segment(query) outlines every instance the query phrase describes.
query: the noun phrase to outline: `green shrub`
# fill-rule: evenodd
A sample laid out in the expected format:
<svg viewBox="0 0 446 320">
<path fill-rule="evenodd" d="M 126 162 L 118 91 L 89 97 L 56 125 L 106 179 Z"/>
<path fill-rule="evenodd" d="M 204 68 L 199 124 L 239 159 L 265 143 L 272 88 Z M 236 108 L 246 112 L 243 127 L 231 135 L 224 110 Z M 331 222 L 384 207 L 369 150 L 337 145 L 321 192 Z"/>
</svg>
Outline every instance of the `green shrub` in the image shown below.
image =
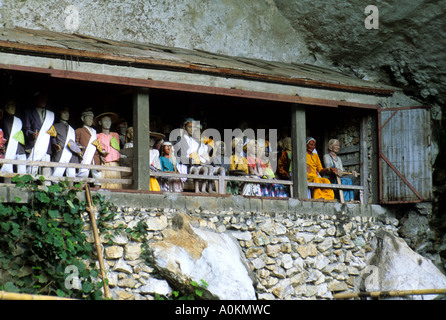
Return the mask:
<svg viewBox="0 0 446 320">
<path fill-rule="evenodd" d="M 96 268 L 95 248 L 87 241 L 84 231 L 85 223 L 81 216 L 86 210 L 86 203 L 78 199 L 77 195 L 83 185 L 77 184 L 72 188 L 67 180 L 48 186 L 42 185 L 43 177 L 35 180 L 29 174 L 11 179 L 17 188 L 24 188 L 30 191 L 31 197 L 29 204 L 21 204 L 17 203 L 21 199 L 15 199 L 16 203 L 4 204 L 0 204 L 0 289 L 7 291 L 33 294 L 54 295 L 85 299 L 101 299 L 103 282 L 98 276 L 100 271 Z M 100 196 L 92 195 L 93 202 L 99 212 L 107 211 L 109 207 Z M 70 282 L 73 278 L 78 279 L 80 286 L 76 287 Z"/>
</svg>

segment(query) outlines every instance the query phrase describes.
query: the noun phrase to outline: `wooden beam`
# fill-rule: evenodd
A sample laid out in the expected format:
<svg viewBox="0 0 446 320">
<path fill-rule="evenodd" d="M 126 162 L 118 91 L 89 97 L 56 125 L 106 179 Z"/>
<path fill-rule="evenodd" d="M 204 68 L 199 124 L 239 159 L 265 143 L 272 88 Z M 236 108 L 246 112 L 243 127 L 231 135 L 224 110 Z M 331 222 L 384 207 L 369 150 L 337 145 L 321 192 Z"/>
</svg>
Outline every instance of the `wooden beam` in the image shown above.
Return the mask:
<svg viewBox="0 0 446 320">
<path fill-rule="evenodd" d="M 251 79 L 261 81 L 272 82 L 310 87 L 371 94 L 391 95 L 395 92 L 393 89 L 368 86 L 345 84 L 335 81 L 329 81 L 309 79 L 305 77 L 290 76 L 259 71 L 258 68 L 252 71 L 243 64 L 241 65 L 242 69 L 220 66 L 210 63 L 209 64 L 190 61 L 185 61 L 182 59 L 158 59 L 146 56 L 138 56 L 122 54 L 113 54 L 107 51 L 105 45 L 103 51 L 93 51 L 56 47 L 45 45 L 39 45 L 22 43 L 14 41 L 4 41 L 0 40 L 0 48 L 8 49 L 11 52 L 35 54 L 36 55 L 65 57 L 67 56 L 76 58 L 76 60 L 93 61 L 135 66 L 139 65 L 145 68 L 159 68 L 198 73 L 211 74 L 226 77 L 232 77 L 244 79 Z M 105 41 L 100 39 L 95 40 L 120 48 L 116 42 Z M 289 67 L 285 69 L 288 73 L 294 70 Z M 220 58 L 215 54 L 211 54 L 212 58 Z M 150 51 L 150 46 L 147 46 L 147 50 Z M 29 31 L 35 33 L 34 29 Z M 127 46 L 132 47 L 128 43 Z M 299 71 L 295 71 L 298 75 Z"/>
<path fill-rule="evenodd" d="M 146 88 L 140 88 L 135 91 L 133 97 L 133 121 L 134 135 L 133 150 L 134 154 L 133 165 L 133 189 L 138 190 L 150 190 L 150 130 L 149 107 L 149 90 Z"/>
<path fill-rule="evenodd" d="M 190 84 L 147 79 L 135 78 L 120 76 L 108 75 L 66 70 L 61 70 L 36 67 L 5 64 L 0 64 L 0 69 L 40 73 L 56 78 L 95 82 L 121 85 L 142 88 L 149 88 L 208 94 L 228 96 L 243 98 L 255 99 L 307 105 L 312 105 L 336 108 L 342 106 L 353 107 L 367 109 L 378 109 L 380 105 L 326 99 L 274 93 L 232 88 L 225 88 L 209 86 Z"/>
<path fill-rule="evenodd" d="M 291 107 L 291 122 L 292 126 L 291 130 L 292 148 L 292 168 L 293 190 L 293 196 L 302 199 L 307 199 L 307 189 L 308 191 L 307 182 L 306 147 L 305 141 L 306 129 L 306 114 L 305 109 L 302 105 L 292 104 Z"/>
</svg>

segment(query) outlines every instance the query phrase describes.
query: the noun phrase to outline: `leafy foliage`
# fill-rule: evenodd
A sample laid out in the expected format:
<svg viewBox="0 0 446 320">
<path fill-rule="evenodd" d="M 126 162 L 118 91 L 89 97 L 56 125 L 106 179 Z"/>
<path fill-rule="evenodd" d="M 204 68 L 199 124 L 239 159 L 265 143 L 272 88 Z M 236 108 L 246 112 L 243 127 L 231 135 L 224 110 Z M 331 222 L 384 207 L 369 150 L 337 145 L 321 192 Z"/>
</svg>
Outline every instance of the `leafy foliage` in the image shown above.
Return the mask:
<svg viewBox="0 0 446 320">
<path fill-rule="evenodd" d="M 168 297 L 168 300 L 191 300 L 202 299 L 203 297 L 203 289 L 207 289 L 208 285 L 202 278 L 199 283 L 195 281 L 190 281 L 191 288 L 192 286 L 193 288 L 193 292 L 173 291 L 171 296 Z M 160 294 L 155 294 L 155 299 L 158 300 L 165 300 L 165 297 L 158 295 Z"/>
<path fill-rule="evenodd" d="M 84 230 L 85 223 L 81 216 L 86 209 L 86 201 L 80 201 L 76 194 L 81 190 L 81 184 L 76 184 L 72 189 L 68 181 L 63 181 L 47 187 L 43 183 L 43 177 L 35 181 L 31 175 L 25 175 L 21 177 L 17 176 L 11 180 L 19 188 L 24 188 L 30 191 L 31 197 L 29 204 L 21 204 L 17 203 L 21 199 L 15 198 L 16 203 L 9 204 L 0 204 L 0 289 L 12 292 L 53 295 L 87 299 L 101 299 L 103 282 L 98 280 L 98 271 L 95 265 L 95 250 L 87 240 Z M 66 272 L 68 266 L 75 267 L 76 275 L 81 285 L 77 288 L 67 284 L 67 277 L 72 274 Z M 96 195 L 92 196 L 94 203 L 99 212 L 109 210 L 109 205 Z M 91 261 L 88 266 L 85 261 Z"/>
</svg>

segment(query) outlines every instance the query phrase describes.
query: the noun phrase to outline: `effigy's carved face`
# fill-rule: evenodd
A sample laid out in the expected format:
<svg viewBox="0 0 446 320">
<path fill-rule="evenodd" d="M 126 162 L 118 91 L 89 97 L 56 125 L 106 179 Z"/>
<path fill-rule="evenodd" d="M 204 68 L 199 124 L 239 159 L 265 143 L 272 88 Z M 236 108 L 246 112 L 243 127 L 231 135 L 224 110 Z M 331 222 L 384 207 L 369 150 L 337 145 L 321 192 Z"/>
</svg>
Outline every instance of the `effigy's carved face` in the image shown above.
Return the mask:
<svg viewBox="0 0 446 320">
<path fill-rule="evenodd" d="M 334 153 L 338 153 L 340 149 L 340 145 L 339 141 L 335 141 L 331 146 L 330 150 L 334 152 Z"/>
<path fill-rule="evenodd" d="M 186 131 L 189 136 L 192 136 L 193 127 L 194 127 L 192 122 L 187 122 L 189 123 L 186 123 L 184 128 L 185 128 Z"/>
<path fill-rule="evenodd" d="M 13 115 L 15 114 L 16 110 L 16 106 L 14 102 L 8 102 L 5 106 L 5 110 L 8 114 Z"/>
<path fill-rule="evenodd" d="M 316 142 L 314 140 L 310 140 L 307 144 L 307 152 L 312 153 L 316 147 Z"/>
<path fill-rule="evenodd" d="M 167 156 L 169 156 L 172 150 L 172 146 L 170 145 L 164 145 L 163 148 L 164 154 Z"/>
<path fill-rule="evenodd" d="M 94 114 L 92 113 L 89 113 L 85 114 L 82 118 L 83 123 L 86 125 L 91 127 L 93 123 L 94 118 Z"/>
<path fill-rule="evenodd" d="M 104 118 L 103 116 L 99 122 L 102 128 L 105 129 L 110 129 L 112 124 L 112 120 L 110 116 L 104 116 Z"/>
</svg>

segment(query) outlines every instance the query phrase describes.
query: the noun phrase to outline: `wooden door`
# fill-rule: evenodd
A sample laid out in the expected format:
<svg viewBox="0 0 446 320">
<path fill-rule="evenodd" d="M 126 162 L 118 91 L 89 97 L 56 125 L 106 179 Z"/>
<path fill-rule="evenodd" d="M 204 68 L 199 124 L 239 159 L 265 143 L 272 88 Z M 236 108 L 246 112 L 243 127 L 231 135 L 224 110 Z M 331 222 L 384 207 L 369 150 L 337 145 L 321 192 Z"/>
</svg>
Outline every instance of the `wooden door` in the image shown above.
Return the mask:
<svg viewBox="0 0 446 320">
<path fill-rule="evenodd" d="M 409 107 L 403 108 L 380 109 L 378 113 L 379 135 L 379 167 L 380 189 L 380 203 L 386 204 L 391 203 L 410 203 L 428 201 L 432 200 L 432 171 L 430 137 L 431 136 L 430 117 L 430 111 L 429 107 Z"/>
</svg>

